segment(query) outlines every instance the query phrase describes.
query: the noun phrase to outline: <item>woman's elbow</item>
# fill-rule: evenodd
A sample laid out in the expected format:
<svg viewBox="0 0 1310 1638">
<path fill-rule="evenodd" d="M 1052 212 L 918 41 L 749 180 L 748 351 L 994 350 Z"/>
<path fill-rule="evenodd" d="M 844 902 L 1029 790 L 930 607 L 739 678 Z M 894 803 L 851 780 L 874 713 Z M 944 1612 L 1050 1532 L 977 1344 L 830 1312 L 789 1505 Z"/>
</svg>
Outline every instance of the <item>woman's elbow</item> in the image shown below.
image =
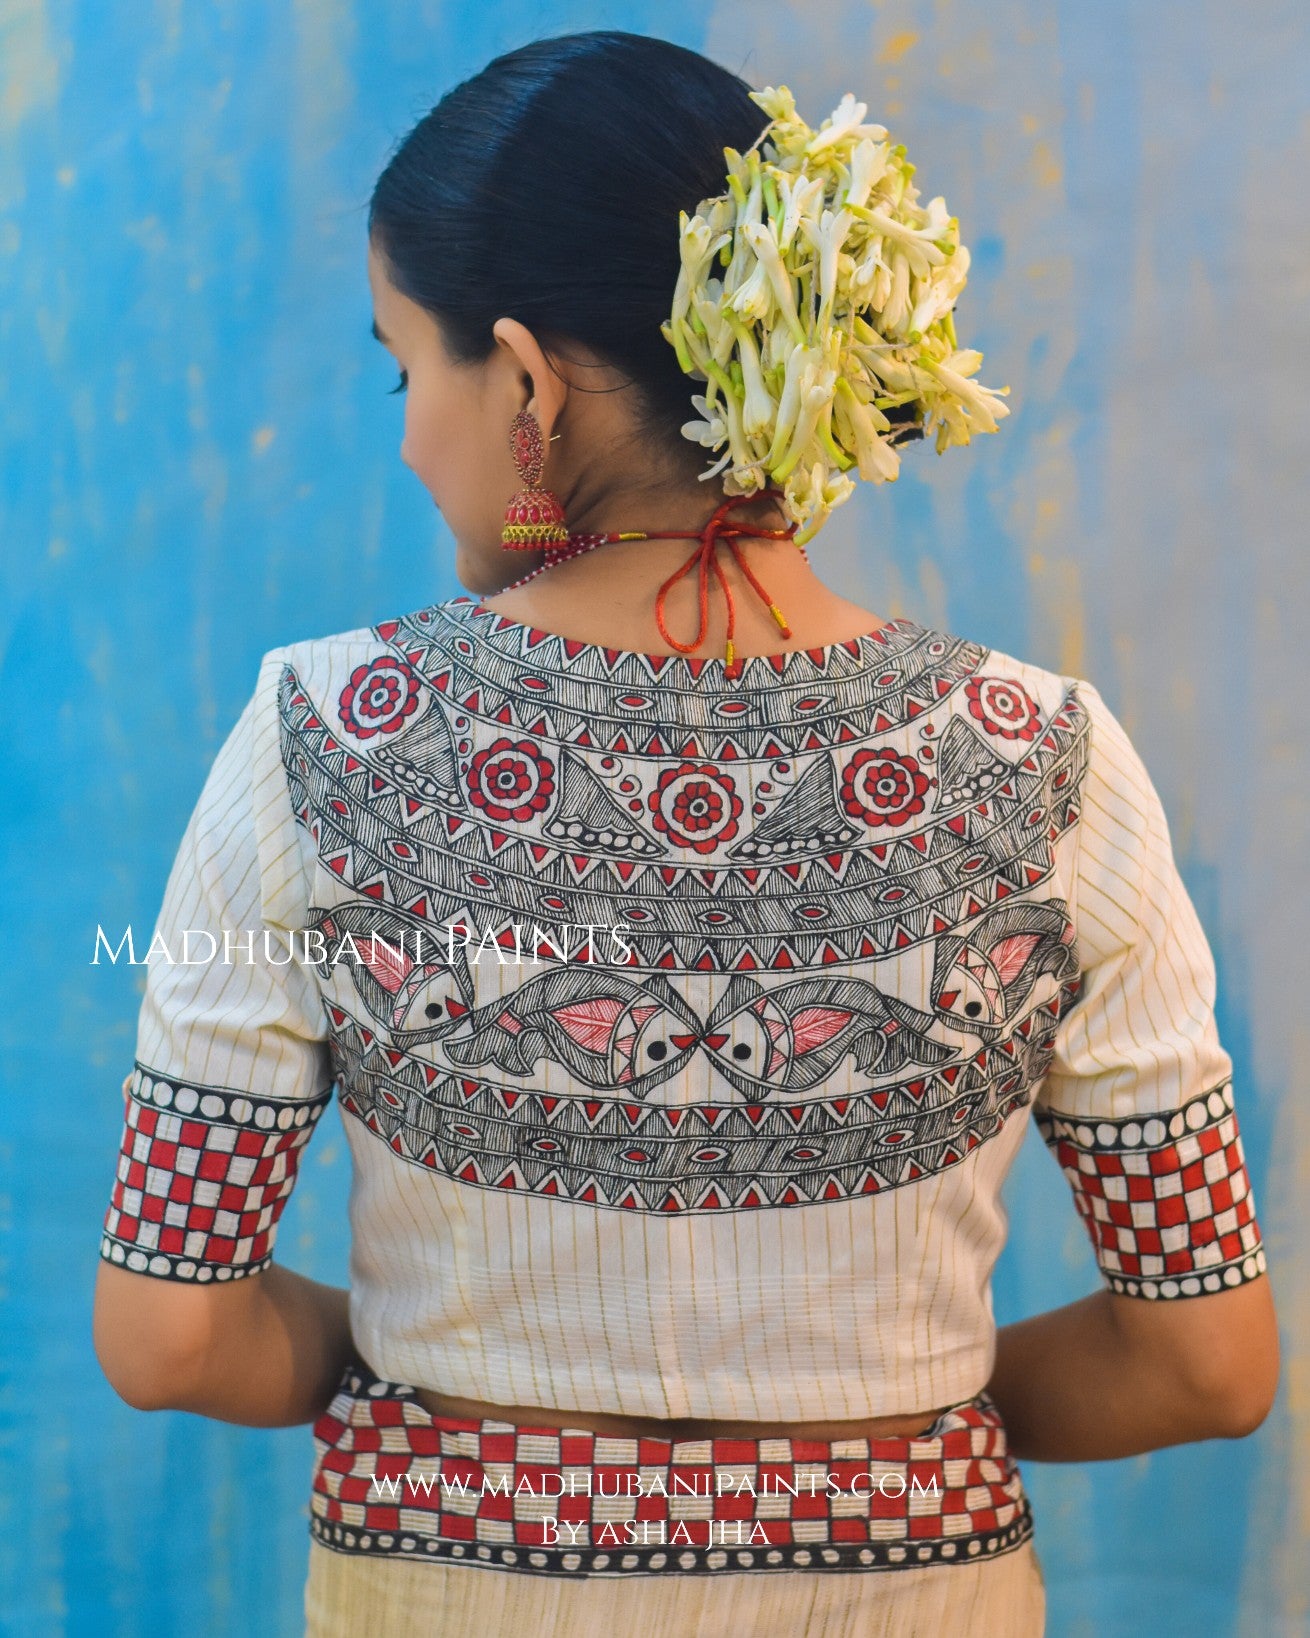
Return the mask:
<svg viewBox="0 0 1310 1638">
<path fill-rule="evenodd" d="M 152 1411 L 175 1408 L 183 1395 L 184 1371 L 177 1363 L 157 1358 L 141 1358 L 120 1348 L 112 1336 L 107 1339 L 97 1329 L 94 1334 L 94 1349 L 103 1374 L 119 1398 L 135 1410 Z"/>
<path fill-rule="evenodd" d="M 1268 1418 L 1276 1399 L 1281 1367 L 1277 1321 L 1267 1275 L 1229 1295 L 1234 1306 L 1223 1338 L 1194 1358 L 1195 1384 L 1216 1424 L 1216 1437 L 1235 1439 L 1246 1438 L 1258 1430 Z"/>
<path fill-rule="evenodd" d="M 1215 1402 L 1220 1424 L 1219 1438 L 1239 1439 L 1248 1437 L 1259 1429 L 1267 1419 L 1275 1402 L 1278 1383 L 1278 1360 L 1275 1352 L 1273 1364 L 1253 1374 L 1251 1378 L 1234 1383 Z"/>
<path fill-rule="evenodd" d="M 1132 1357 L 1147 1361 L 1154 1376 L 1164 1373 L 1178 1402 L 1180 1415 L 1195 1439 L 1247 1437 L 1265 1423 L 1276 1398 L 1280 1369 L 1278 1325 L 1268 1273 L 1216 1293 L 1153 1302 L 1113 1293 L 1109 1297 L 1111 1312 Z"/>
<path fill-rule="evenodd" d="M 97 1350 L 102 1372 L 117 1396 L 132 1409 L 145 1412 L 170 1408 L 159 1383 L 153 1378 L 136 1371 L 125 1373 L 119 1365 L 106 1363 Z"/>
<path fill-rule="evenodd" d="M 156 1278 L 136 1274 L 103 1262 L 96 1280 L 92 1326 L 93 1349 L 104 1376 L 117 1395 L 132 1408 L 147 1411 L 176 1408 L 185 1397 L 187 1380 L 199 1346 L 196 1311 L 178 1305 L 178 1299 Z"/>
</svg>

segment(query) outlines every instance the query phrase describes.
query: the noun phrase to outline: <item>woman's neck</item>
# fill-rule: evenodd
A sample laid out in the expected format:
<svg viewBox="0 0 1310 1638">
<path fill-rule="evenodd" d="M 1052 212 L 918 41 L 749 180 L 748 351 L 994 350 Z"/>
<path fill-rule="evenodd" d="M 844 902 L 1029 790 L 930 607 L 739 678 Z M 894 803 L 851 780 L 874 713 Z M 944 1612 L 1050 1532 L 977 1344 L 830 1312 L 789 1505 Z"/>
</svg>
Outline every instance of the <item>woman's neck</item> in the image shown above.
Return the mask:
<svg viewBox="0 0 1310 1638">
<path fill-rule="evenodd" d="M 666 484 L 648 484 L 628 490 L 607 489 L 589 494 L 586 482 L 580 482 L 562 497 L 569 531 L 577 533 L 603 533 L 635 531 L 691 533 L 703 529 L 717 506 L 728 499 L 719 480 L 698 481 L 677 475 Z M 785 528 L 788 521 L 777 498 L 765 495 L 733 497 L 733 518 L 760 528 Z"/>
<path fill-rule="evenodd" d="M 523 584 L 482 596 L 485 606 L 513 620 L 585 642 L 648 653 L 675 653 L 660 631 L 655 610 L 658 591 L 698 549 L 696 538 L 625 541 L 604 544 L 552 565 Z M 743 657 L 841 642 L 885 624 L 885 619 L 839 596 L 822 583 L 795 542 L 741 536 L 736 545 L 752 574 L 784 616 L 785 634 L 723 539 L 714 553 L 733 596 L 733 648 Z M 697 535 L 724 497 L 716 485 L 698 509 L 681 495 L 648 512 L 624 516 L 619 506 L 608 523 L 600 511 L 583 527 L 568 519 L 572 532 L 665 531 Z M 664 627 L 678 642 L 693 643 L 702 619 L 697 567 L 695 563 L 664 595 Z M 707 658 L 723 656 L 729 615 L 721 581 L 710 568 L 705 635 L 695 654 Z M 731 518 L 758 528 L 786 528 L 787 522 L 775 498 L 751 497 L 732 509 Z"/>
</svg>

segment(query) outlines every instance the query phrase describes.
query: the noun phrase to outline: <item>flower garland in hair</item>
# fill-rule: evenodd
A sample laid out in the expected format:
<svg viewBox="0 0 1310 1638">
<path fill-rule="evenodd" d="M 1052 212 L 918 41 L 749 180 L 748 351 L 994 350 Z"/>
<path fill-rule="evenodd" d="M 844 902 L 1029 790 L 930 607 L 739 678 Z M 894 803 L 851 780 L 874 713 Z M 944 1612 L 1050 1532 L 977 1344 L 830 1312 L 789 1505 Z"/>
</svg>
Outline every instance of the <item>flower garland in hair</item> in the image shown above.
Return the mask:
<svg viewBox="0 0 1310 1638">
<path fill-rule="evenodd" d="M 749 93 L 772 120 L 745 155 L 727 147 L 728 191 L 680 214 L 680 269 L 670 318 L 660 327 L 686 373 L 708 385 L 691 399 L 701 418 L 683 424 L 683 436 L 724 454 L 701 478 L 724 472 L 725 493 L 748 496 L 772 484 L 783 490 L 785 513 L 799 524 L 796 544 L 807 542 L 855 488 L 849 471 L 880 483 L 899 477 L 898 437 L 935 431 L 937 454 L 979 432 L 993 432 L 1010 410 L 1000 399 L 1010 388 L 988 389 L 972 380 L 983 354 L 957 346 L 952 309 L 966 282 L 970 256 L 940 195 L 921 207 L 903 145 L 892 146 L 885 126 L 863 123 L 868 107 L 848 93 L 817 132 L 798 117 L 791 92 L 784 86 Z M 914 421 L 894 425 L 885 411 L 912 404 Z"/>
</svg>

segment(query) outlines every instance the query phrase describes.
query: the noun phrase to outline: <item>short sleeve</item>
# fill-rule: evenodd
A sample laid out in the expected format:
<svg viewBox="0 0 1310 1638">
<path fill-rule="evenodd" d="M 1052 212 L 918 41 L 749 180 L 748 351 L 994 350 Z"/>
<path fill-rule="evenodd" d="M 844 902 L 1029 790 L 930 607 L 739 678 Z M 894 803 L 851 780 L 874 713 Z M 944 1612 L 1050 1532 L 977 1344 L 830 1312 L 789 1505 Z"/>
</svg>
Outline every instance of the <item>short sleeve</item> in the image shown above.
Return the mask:
<svg viewBox="0 0 1310 1638">
<path fill-rule="evenodd" d="M 128 1082 L 117 1172 L 103 1226 L 101 1256 L 139 1272 L 188 1281 L 228 1280 L 258 1272 L 271 1262 L 278 1221 L 292 1191 L 302 1151 L 331 1098 L 333 1069 L 321 993 L 298 932 L 307 914 L 306 887 L 280 747 L 277 697 L 282 658 L 276 650 L 264 657 L 254 694 L 218 754 L 181 840 L 149 950 L 135 952 L 148 971 L 138 1026 L 135 1066 Z"/>
<path fill-rule="evenodd" d="M 1178 869 L 1161 800 L 1138 753 L 1094 686 L 1080 679 L 1076 688 L 1088 715 L 1089 743 L 1082 788 L 1070 902 L 1082 984 L 1056 1029 L 1048 1069 L 1034 1101 L 1035 1123 L 1070 1184 L 1105 1284 L 1117 1293 L 1156 1299 L 1199 1295 L 1256 1278 L 1267 1268 L 1234 1102 L 1232 1060 L 1219 1039 L 1215 1015 L 1216 971 L 1210 946 Z"/>
</svg>

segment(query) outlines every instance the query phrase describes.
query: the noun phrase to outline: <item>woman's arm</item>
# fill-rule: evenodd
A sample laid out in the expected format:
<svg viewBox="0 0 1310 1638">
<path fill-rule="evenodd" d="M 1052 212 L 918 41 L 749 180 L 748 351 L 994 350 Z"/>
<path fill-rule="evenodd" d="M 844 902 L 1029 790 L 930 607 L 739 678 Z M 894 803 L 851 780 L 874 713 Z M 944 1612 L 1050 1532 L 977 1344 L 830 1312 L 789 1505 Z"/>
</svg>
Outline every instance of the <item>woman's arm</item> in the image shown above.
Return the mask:
<svg viewBox="0 0 1310 1638">
<path fill-rule="evenodd" d="M 988 1387 L 1006 1423 L 1009 1446 L 1017 1459 L 1075 1462 L 1121 1458 L 1168 1446 L 1215 1438 L 1241 1438 L 1259 1428 L 1273 1404 L 1279 1375 L 1279 1343 L 1268 1275 L 1218 1293 L 1167 1301 L 1123 1296 L 1103 1289 L 1069 1305 L 999 1328 L 994 1369 Z"/>
<path fill-rule="evenodd" d="M 95 1349 L 105 1374 L 120 1396 L 140 1410 L 174 1409 L 247 1426 L 274 1427 L 313 1423 L 331 1401 L 345 1366 L 359 1357 L 349 1328 L 349 1290 L 317 1282 L 276 1264 L 227 1285 L 199 1287 L 155 1279 L 103 1262 L 97 1279 L 94 1323 Z"/>
</svg>

